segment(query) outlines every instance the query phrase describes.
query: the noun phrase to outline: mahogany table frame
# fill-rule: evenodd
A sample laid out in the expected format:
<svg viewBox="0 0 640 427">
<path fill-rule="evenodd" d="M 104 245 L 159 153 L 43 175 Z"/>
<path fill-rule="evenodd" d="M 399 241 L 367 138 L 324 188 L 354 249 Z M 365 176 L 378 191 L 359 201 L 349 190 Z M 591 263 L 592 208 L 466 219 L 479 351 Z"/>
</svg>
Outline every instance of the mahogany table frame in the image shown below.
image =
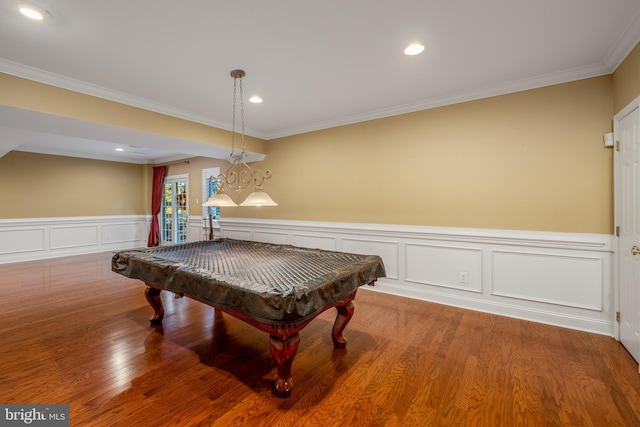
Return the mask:
<svg viewBox="0 0 640 427">
<path fill-rule="evenodd" d="M 272 393 L 278 397 L 285 398 L 290 396 L 293 386 L 293 380 L 291 372 L 292 365 L 299 345 L 299 332 L 320 314 L 334 306 L 337 310 L 337 315 L 332 330 L 332 340 L 335 348 L 345 348 L 347 340 L 343 335 L 344 330 L 354 314 L 354 301 L 357 291 L 327 305 L 319 312 L 310 318 L 297 322 L 278 324 L 271 323 L 258 320 L 240 311 L 222 307 L 212 306 L 241 320 L 255 327 L 259 330 L 269 334 L 270 351 L 277 368 L 277 375 L 272 387 Z M 151 283 L 145 282 L 147 286 L 145 296 L 149 304 L 154 309 L 154 314 L 150 321 L 153 325 L 161 325 L 164 315 L 164 308 L 161 296 L 161 291 L 166 289 Z M 373 286 L 376 280 L 367 284 Z"/>
</svg>

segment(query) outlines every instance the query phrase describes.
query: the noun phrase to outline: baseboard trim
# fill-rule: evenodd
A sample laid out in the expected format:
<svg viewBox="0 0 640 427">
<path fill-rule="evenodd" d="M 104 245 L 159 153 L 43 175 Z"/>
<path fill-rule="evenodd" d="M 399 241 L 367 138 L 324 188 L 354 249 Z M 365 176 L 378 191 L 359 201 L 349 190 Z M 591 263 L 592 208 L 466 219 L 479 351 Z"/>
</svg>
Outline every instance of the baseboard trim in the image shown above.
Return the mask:
<svg viewBox="0 0 640 427">
<path fill-rule="evenodd" d="M 383 279 L 376 282 L 375 286 L 363 288 L 367 290 L 440 304 L 529 321 L 609 336 L 613 336 L 613 321 L 599 320 L 566 313 L 560 313 L 547 310 L 529 308 L 516 305 L 479 300 L 451 294 L 437 292 L 421 291 L 391 284 L 386 284 Z"/>
</svg>

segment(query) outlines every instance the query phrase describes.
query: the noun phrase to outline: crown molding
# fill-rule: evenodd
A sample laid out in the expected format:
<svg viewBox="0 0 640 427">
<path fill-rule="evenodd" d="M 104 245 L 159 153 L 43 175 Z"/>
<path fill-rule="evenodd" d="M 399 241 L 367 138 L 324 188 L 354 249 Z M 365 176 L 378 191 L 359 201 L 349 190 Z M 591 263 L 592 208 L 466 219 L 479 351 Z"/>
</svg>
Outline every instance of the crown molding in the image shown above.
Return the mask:
<svg viewBox="0 0 640 427">
<path fill-rule="evenodd" d="M 231 127 L 228 123 L 195 113 L 145 99 L 68 77 L 4 59 L 0 57 L 0 72 L 45 84 L 92 96 L 150 111 L 202 124 L 230 131 Z M 263 135 L 251 129 L 245 129 L 245 134 L 251 136 L 264 139 Z"/>
<path fill-rule="evenodd" d="M 268 134 L 264 137 L 268 140 L 362 122 L 410 113 L 465 102 L 533 89 L 610 74 L 612 70 L 603 63 L 601 63 L 560 72 L 537 76 L 531 78 L 514 81 L 470 91 L 461 92 L 450 96 L 431 98 L 418 102 L 369 112 L 316 123 L 299 127 L 284 129 L 282 131 Z"/>
<path fill-rule="evenodd" d="M 640 10 L 634 17 L 607 54 L 603 62 L 613 73 L 640 41 Z"/>
</svg>

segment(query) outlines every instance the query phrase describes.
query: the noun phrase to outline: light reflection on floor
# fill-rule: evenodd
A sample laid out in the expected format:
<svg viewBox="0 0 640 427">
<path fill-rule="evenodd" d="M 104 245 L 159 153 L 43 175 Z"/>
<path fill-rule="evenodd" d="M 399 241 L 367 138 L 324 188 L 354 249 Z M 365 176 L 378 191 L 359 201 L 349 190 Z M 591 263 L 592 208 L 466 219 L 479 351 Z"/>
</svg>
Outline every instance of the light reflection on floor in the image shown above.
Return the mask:
<svg viewBox="0 0 640 427">
<path fill-rule="evenodd" d="M 173 346 L 178 345 L 171 340 L 171 335 L 180 333 L 181 328 L 193 326 L 194 321 L 202 325 L 203 334 L 201 338 L 205 340 L 211 339 L 214 333 L 214 323 L 215 313 L 213 307 L 206 307 L 207 309 L 192 310 L 188 309 L 191 304 L 202 304 L 187 297 L 175 298 L 175 294 L 168 292 L 162 292 L 162 297 L 165 310 L 163 325 L 155 326 L 148 324 L 141 325 L 137 324 L 132 327 L 143 327 L 148 328 L 147 338 L 143 341 L 134 341 L 127 340 L 127 334 L 121 331 L 110 334 L 105 341 L 109 343 L 106 349 L 109 354 L 106 370 L 114 391 L 119 394 L 129 388 L 140 372 L 144 372 L 145 363 L 138 358 L 142 357 L 145 359 L 170 358 L 174 350 Z M 149 317 L 154 313 L 149 306 Z M 223 319 L 218 319 L 224 323 Z M 169 337 L 164 335 L 169 333 Z"/>
</svg>

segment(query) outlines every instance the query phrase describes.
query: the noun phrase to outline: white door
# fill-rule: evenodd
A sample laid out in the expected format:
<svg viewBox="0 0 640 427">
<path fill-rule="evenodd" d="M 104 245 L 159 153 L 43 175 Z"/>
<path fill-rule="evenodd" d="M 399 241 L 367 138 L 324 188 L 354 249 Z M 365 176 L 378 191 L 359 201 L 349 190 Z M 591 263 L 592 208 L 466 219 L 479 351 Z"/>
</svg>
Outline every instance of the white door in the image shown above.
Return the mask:
<svg viewBox="0 0 640 427">
<path fill-rule="evenodd" d="M 617 156 L 616 175 L 616 202 L 617 218 L 620 231 L 618 252 L 619 268 L 618 274 L 619 286 L 620 340 L 636 361 L 640 361 L 640 252 L 636 254 L 634 248 L 640 248 L 640 135 L 638 131 L 640 116 L 640 109 L 636 106 L 623 110 L 614 122 L 615 136 L 619 144 L 619 152 Z"/>
</svg>

